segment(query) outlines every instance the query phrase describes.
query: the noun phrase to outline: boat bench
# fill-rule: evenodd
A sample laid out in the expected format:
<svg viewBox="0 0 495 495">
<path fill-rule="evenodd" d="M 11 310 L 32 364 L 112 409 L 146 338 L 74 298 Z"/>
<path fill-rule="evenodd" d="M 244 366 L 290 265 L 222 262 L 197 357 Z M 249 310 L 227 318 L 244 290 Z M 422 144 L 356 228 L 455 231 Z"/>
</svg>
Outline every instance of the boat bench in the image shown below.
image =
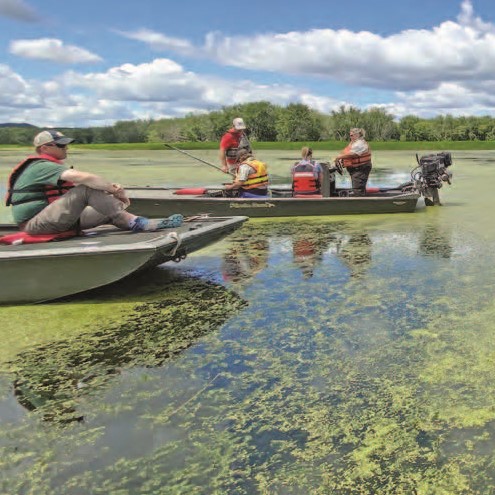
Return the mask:
<svg viewBox="0 0 495 495">
<path fill-rule="evenodd" d="M 320 194 L 299 194 L 295 194 L 297 195 L 293 195 L 292 197 L 300 199 L 306 199 L 315 198 L 320 199 L 324 197 Z"/>
</svg>

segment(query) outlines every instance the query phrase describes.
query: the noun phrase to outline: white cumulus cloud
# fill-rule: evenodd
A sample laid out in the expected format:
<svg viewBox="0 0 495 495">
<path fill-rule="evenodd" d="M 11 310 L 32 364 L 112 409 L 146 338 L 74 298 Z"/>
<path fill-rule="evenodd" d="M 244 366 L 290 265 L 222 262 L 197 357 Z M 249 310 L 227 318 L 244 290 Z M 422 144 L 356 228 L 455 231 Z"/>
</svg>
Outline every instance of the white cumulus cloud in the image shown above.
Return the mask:
<svg viewBox="0 0 495 495">
<path fill-rule="evenodd" d="M 209 34 L 201 50 L 219 63 L 251 70 L 259 70 L 311 77 L 322 77 L 350 84 L 384 89 L 403 90 L 434 87 L 441 81 L 468 81 L 474 78 L 492 77 L 495 64 L 495 37 L 492 32 L 451 21 L 447 21 L 431 30 L 407 30 L 400 33 L 385 37 L 369 32 L 352 32 L 348 30 L 319 29 L 306 32 L 292 32 L 280 34 L 260 34 L 253 37 L 222 37 L 218 34 Z"/>
<path fill-rule="evenodd" d="M 42 105 L 39 91 L 30 83 L 14 72 L 6 65 L 0 63 L 0 106 L 7 108 L 32 108 Z"/>
<path fill-rule="evenodd" d="M 10 43 L 9 52 L 15 55 L 26 58 L 51 61 L 56 63 L 67 64 L 81 64 L 102 62 L 102 58 L 91 52 L 73 45 L 65 45 L 61 40 L 49 38 L 39 38 L 41 39 L 23 40 L 15 40 Z"/>
<path fill-rule="evenodd" d="M 322 29 L 306 31 L 231 37 L 210 33 L 202 46 L 197 47 L 187 40 L 171 37 L 145 29 L 116 34 L 145 43 L 153 50 L 178 52 L 182 56 L 202 56 L 225 66 L 234 65 L 243 70 L 229 71 L 223 78 L 212 65 L 212 73 L 195 72 L 173 60 L 170 55 L 139 63 L 122 63 L 100 70 L 71 70 L 46 80 L 29 80 L 5 65 L 0 65 L 0 122 L 9 121 L 11 116 L 41 125 L 48 125 L 47 118 L 55 125 L 101 125 L 124 119 L 172 117 L 211 111 L 225 106 L 263 100 L 284 106 L 290 103 L 303 103 L 324 113 L 349 105 L 362 108 L 381 107 L 399 118 L 410 113 L 425 117 L 448 113 L 456 115 L 475 115 L 492 114 L 495 105 L 495 26 L 477 17 L 469 0 L 463 0 L 457 19 L 445 21 L 430 29 L 407 30 L 387 36 L 364 31 Z M 54 39 L 12 41 L 11 52 L 20 56 L 77 64 L 102 61 L 99 56 Z"/>
<path fill-rule="evenodd" d="M 169 108 L 169 114 L 176 108 L 193 108 L 197 110 L 219 108 L 227 101 L 231 104 L 243 103 L 268 99 L 273 102 L 284 105 L 291 101 L 301 102 L 305 99 L 313 101 L 321 108 L 336 102 L 330 98 L 314 97 L 290 85 L 260 85 L 248 80 L 225 80 L 218 77 L 207 76 L 184 70 L 182 66 L 169 59 L 156 59 L 149 63 L 137 64 L 125 64 L 107 71 L 85 74 L 70 72 L 63 77 L 63 82 L 66 87 L 83 87 L 94 92 L 101 99 L 141 102 L 160 102 Z"/>
<path fill-rule="evenodd" d="M 182 116 L 188 113 L 202 113 L 221 108 L 226 104 L 239 104 L 268 99 L 275 104 L 284 105 L 293 102 L 305 103 L 323 112 L 344 103 L 325 96 L 315 96 L 308 92 L 292 86 L 279 84 L 261 85 L 248 80 L 227 80 L 186 71 L 177 63 L 168 59 L 156 59 L 149 63 L 137 64 L 124 64 L 102 72 L 84 73 L 69 71 L 54 79 L 45 81 L 25 81 L 6 66 L 0 66 L 0 81 L 4 82 L 0 87 L 6 97 L 0 97 L 0 121 L 12 120 L 12 107 L 15 101 L 18 105 L 14 121 L 24 120 L 39 125 L 72 126 L 104 125 L 121 119 L 156 118 Z M 7 90 L 7 80 L 10 84 Z"/>
<path fill-rule="evenodd" d="M 203 45 L 194 48 L 187 40 L 178 40 L 159 33 L 143 29 L 134 33 L 127 33 L 128 37 L 148 44 L 155 50 L 174 50 L 182 55 L 186 54 L 208 58 L 222 66 L 234 66 L 247 71 L 266 72 L 303 77 L 314 81 L 327 79 L 337 83 L 385 91 L 406 92 L 426 91 L 443 93 L 442 85 L 449 83 L 465 87 L 467 91 L 478 81 L 495 81 L 495 26 L 476 17 L 471 0 L 462 0 L 458 19 L 445 21 L 430 29 L 410 29 L 384 36 L 367 31 L 356 32 L 346 29 L 317 29 L 279 33 L 263 33 L 250 36 L 225 36 L 217 32 L 207 34 Z"/>
</svg>

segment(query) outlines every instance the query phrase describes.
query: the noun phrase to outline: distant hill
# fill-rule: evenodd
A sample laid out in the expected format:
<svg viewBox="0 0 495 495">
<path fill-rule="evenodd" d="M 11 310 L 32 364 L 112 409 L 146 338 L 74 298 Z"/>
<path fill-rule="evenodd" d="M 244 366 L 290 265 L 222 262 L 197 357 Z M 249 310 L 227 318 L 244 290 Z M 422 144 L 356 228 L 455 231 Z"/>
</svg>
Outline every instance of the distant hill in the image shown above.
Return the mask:
<svg viewBox="0 0 495 495">
<path fill-rule="evenodd" d="M 5 127 L 19 127 L 34 128 L 37 127 L 33 125 L 28 123 L 0 123 L 0 128 Z"/>
</svg>

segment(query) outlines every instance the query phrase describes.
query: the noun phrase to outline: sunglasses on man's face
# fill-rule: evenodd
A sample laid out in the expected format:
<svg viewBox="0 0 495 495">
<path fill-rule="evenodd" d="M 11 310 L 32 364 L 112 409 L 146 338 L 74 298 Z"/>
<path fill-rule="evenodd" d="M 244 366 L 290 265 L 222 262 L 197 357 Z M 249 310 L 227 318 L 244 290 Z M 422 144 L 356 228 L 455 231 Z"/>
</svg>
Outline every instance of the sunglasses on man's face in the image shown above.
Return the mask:
<svg viewBox="0 0 495 495">
<path fill-rule="evenodd" d="M 44 146 L 52 147 L 57 146 L 55 147 L 61 148 L 65 148 L 69 145 L 65 144 L 51 143 L 52 144 L 47 144 Z"/>
</svg>

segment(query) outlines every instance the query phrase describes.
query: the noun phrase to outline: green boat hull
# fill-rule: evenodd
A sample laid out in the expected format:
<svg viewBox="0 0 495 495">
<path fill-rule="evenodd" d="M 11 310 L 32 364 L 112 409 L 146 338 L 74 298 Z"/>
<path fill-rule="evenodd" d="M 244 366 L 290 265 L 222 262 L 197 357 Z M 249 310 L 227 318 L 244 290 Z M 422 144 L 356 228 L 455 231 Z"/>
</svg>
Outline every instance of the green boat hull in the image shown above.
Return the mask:
<svg viewBox="0 0 495 495">
<path fill-rule="evenodd" d="M 305 216 L 317 216 L 363 214 L 411 213 L 415 211 L 420 196 L 417 192 L 374 195 L 359 197 L 335 197 L 313 198 L 267 197 L 258 199 L 213 197 L 202 195 L 176 195 L 174 190 L 155 188 L 129 188 L 128 192 L 131 200 L 130 212 L 139 215 L 151 217 L 157 217 L 168 216 L 174 213 L 180 212 L 185 215 L 196 215 L 207 214 L 213 216 L 241 215 L 255 218 Z"/>
<path fill-rule="evenodd" d="M 85 235 L 62 241 L 36 244 L 14 245 L 0 245 L 0 271 L 2 283 L 0 287 L 0 304 L 34 303 L 55 299 L 82 292 L 115 282 L 135 272 L 173 260 L 179 260 L 187 255 L 223 238 L 238 228 L 248 219 L 244 216 L 222 218 L 212 218 L 186 222 L 182 227 L 172 230 L 177 236 L 166 230 L 155 232 L 131 233 L 106 227 L 87 231 Z M 0 236 L 16 231 L 12 226 L 2 226 L 0 230 Z"/>
</svg>

